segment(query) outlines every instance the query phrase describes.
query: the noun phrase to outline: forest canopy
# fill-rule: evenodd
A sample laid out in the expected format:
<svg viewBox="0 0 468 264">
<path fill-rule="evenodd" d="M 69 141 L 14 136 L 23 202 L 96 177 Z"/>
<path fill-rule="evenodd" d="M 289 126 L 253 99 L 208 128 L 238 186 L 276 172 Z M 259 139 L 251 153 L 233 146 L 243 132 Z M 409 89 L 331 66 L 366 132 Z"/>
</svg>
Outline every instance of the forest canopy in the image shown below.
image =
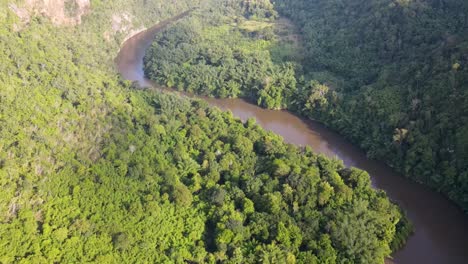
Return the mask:
<svg viewBox="0 0 468 264">
<path fill-rule="evenodd" d="M 191 92 L 220 97 L 243 97 L 269 109 L 287 109 L 306 117 L 323 122 L 366 150 L 369 157 L 381 160 L 414 181 L 425 184 L 446 195 L 466 211 L 468 207 L 468 66 L 468 3 L 462 0 L 423 0 L 407 1 L 375 0 L 371 1 L 359 0 L 350 2 L 323 0 L 277 0 L 273 6 L 275 12 L 270 11 L 270 5 L 256 5 L 266 11 L 249 12 L 230 1 L 217 1 L 210 11 L 198 13 L 157 36 L 145 59 L 145 74 L 161 84 Z M 279 29 L 280 16 L 289 18 L 298 33 L 284 37 Z M 255 3 L 255 1 L 236 1 L 240 3 Z"/>
<path fill-rule="evenodd" d="M 92 10 L 77 27 L 57 27 L 47 18 L 36 16 L 19 30 L 15 25 L 20 21 L 6 0 L 0 0 L 0 32 L 0 119 L 2 123 L 0 131 L 0 263 L 111 263 L 130 262 L 287 263 L 382 263 L 406 238 L 410 227 L 400 209 L 388 199 L 384 192 L 372 189 L 368 173 L 343 166 L 343 162 L 315 154 L 310 148 L 301 148 L 286 144 L 279 136 L 263 130 L 252 119 L 244 123 L 227 113 L 209 107 L 203 102 L 152 90 L 135 90 L 133 85 L 117 76 L 112 61 L 123 35 L 119 33 L 112 38 L 105 39 L 114 14 L 131 9 L 136 18 L 135 25 L 148 25 L 194 7 L 194 1 L 178 1 L 168 4 L 164 1 L 92 1 Z M 251 21 L 243 26 L 247 30 L 255 26 L 268 31 L 267 24 L 278 15 L 269 1 L 244 1 L 231 7 Z M 283 72 L 293 68 L 292 64 L 279 65 L 273 60 L 269 63 L 258 62 L 273 71 Z M 286 102 L 275 97 L 267 89 L 267 95 L 274 98 L 274 108 Z M 250 46 L 242 33 L 231 36 Z M 283 87 L 282 77 L 271 86 Z M 292 87 L 294 74 L 290 73 L 291 81 L 284 84 Z M 257 39 L 265 38 L 253 32 Z"/>
<path fill-rule="evenodd" d="M 309 116 L 323 121 L 367 150 L 369 156 L 383 160 L 408 177 L 442 192 L 464 209 L 468 211 L 468 66 L 468 2 L 461 0 L 426 0 L 404 1 L 377 0 L 373 1 L 354 1 L 345 4 L 338 1 L 278 0 L 276 7 L 281 13 L 291 18 L 301 28 L 307 57 L 307 72 L 311 77 L 332 87 L 324 97 L 325 104 L 303 111 Z"/>
</svg>

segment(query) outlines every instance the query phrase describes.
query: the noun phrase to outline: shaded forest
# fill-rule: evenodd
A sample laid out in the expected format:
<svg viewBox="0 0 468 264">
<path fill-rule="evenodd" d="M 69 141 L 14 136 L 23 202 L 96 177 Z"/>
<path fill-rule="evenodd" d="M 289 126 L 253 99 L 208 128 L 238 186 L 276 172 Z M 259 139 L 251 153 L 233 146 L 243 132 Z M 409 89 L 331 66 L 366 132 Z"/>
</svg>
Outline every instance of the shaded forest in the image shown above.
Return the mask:
<svg viewBox="0 0 468 264">
<path fill-rule="evenodd" d="M 407 1 L 355 1 L 351 4 L 342 4 L 338 1 L 278 1 L 278 8 L 292 17 L 302 30 L 308 56 L 307 70 L 311 77 L 332 87 L 324 97 L 324 104 L 304 111 L 307 115 L 322 120 L 367 150 L 369 156 L 386 161 L 390 165 L 415 181 L 428 185 L 445 194 L 464 209 L 468 210 L 468 56 L 468 5 L 466 1 L 433 1 L 429 0 Z M 316 77 L 330 75 L 335 78 Z"/>
</svg>

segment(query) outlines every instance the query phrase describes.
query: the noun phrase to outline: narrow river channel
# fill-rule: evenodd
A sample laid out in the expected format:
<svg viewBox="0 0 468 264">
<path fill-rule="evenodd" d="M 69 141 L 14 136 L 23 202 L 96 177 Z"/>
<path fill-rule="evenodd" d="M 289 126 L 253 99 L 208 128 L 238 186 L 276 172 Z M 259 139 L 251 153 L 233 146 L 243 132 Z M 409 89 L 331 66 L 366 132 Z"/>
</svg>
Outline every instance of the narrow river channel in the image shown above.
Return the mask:
<svg viewBox="0 0 468 264">
<path fill-rule="evenodd" d="M 286 142 L 302 146 L 309 145 L 317 152 L 332 157 L 342 159 L 347 166 L 353 166 L 367 171 L 371 176 L 373 187 L 385 190 L 390 198 L 398 203 L 407 213 L 414 226 L 415 233 L 408 241 L 405 247 L 393 255 L 393 262 L 398 263 L 440 263 L 445 264 L 468 263 L 468 216 L 443 196 L 405 178 L 381 162 L 368 159 L 363 151 L 348 142 L 338 134 L 328 129 L 318 122 L 302 119 L 287 111 L 280 111 L 266 110 L 251 104 L 241 99 L 220 99 L 197 97 L 204 99 L 211 105 L 227 111 L 231 111 L 233 115 L 243 120 L 254 117 L 259 125 L 282 136 Z M 124 43 L 115 61 L 119 72 L 125 79 L 135 81 L 144 87 L 158 87 L 144 76 L 143 69 L 143 58 L 146 50 L 152 42 L 154 35 L 169 25 L 187 14 L 183 13 L 135 35 Z"/>
</svg>

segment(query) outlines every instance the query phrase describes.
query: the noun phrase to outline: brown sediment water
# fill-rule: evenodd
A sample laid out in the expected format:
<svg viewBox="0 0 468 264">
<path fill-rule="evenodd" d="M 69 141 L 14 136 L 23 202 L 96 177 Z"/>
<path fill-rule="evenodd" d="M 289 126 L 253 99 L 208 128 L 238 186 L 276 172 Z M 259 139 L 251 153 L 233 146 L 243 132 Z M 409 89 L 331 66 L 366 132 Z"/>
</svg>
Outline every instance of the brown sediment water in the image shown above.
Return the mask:
<svg viewBox="0 0 468 264">
<path fill-rule="evenodd" d="M 249 118 L 255 118 L 257 123 L 263 128 L 274 132 L 282 136 L 287 143 L 303 146 L 311 146 L 316 152 L 325 154 L 330 157 L 336 157 L 344 161 L 345 165 L 352 166 L 365 170 L 370 174 L 373 186 L 386 191 L 389 197 L 398 204 L 407 214 L 414 227 L 414 232 L 403 249 L 393 254 L 393 262 L 400 264 L 427 263 L 440 263 L 445 264 L 468 263 L 468 217 L 456 206 L 445 197 L 423 186 L 403 177 L 381 162 L 373 160 L 367 158 L 364 152 L 344 139 L 343 137 L 315 121 L 303 119 L 287 111 L 266 110 L 240 99 L 218 99 L 202 97 L 198 97 L 223 110 L 230 111 L 237 117 L 244 121 Z M 187 15 L 185 12 L 136 35 L 129 39 L 123 44 L 116 60 L 117 68 L 122 77 L 128 80 L 137 81 L 141 87 L 157 87 L 153 82 L 145 78 L 143 70 L 143 58 L 146 50 L 150 45 L 155 35 L 170 24 Z"/>
</svg>

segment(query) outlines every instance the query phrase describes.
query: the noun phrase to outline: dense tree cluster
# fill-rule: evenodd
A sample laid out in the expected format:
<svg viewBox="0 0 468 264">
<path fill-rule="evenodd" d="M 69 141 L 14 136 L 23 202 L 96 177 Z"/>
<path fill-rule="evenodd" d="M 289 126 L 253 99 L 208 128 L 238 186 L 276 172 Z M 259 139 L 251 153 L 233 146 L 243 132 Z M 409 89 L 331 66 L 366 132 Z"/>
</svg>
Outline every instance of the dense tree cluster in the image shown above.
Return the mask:
<svg viewBox="0 0 468 264">
<path fill-rule="evenodd" d="M 323 0 L 297 0 L 289 1 L 281 0 L 276 2 L 279 10 L 293 19 L 301 29 L 308 58 L 306 67 L 311 77 L 327 84 L 330 88 L 321 92 L 319 86 L 312 86 L 311 91 L 303 90 L 305 105 L 304 114 L 321 120 L 342 133 L 367 150 L 369 156 L 383 160 L 414 180 L 428 185 L 444 193 L 468 211 L 468 59 L 468 34 L 468 5 L 466 1 L 430 0 L 400 1 L 383 0 L 343 2 Z"/>
<path fill-rule="evenodd" d="M 201 102 L 153 91 L 135 91 L 131 84 L 116 77 L 111 60 L 118 43 L 103 41 L 103 34 L 107 29 L 103 21 L 110 21 L 113 11 L 134 10 L 135 14 L 158 14 L 154 19 L 166 18 L 189 6 L 194 1 L 179 1 L 166 4 L 162 1 L 93 1 L 92 11 L 77 28 L 60 28 L 52 25 L 47 19 L 36 17 L 20 31 L 15 31 L 13 25 L 19 21 L 8 7 L 8 1 L 0 0 L 0 31 L 0 145 L 0 263 L 111 263 L 134 262 L 163 263 L 205 262 L 246 263 L 336 263 L 351 262 L 372 263 L 381 262 L 404 238 L 408 225 L 396 205 L 390 202 L 384 192 L 371 189 L 369 175 L 362 171 L 344 167 L 342 163 L 284 143 L 281 138 L 258 127 L 252 119 L 244 123 Z M 151 23 L 147 17 L 138 23 Z"/>
<path fill-rule="evenodd" d="M 263 17 L 259 19 L 252 19 L 251 11 L 246 11 L 238 5 L 229 5 L 230 1 L 210 5 L 210 11 L 202 10 L 186 20 L 168 29 L 156 37 L 155 41 L 145 56 L 145 72 L 150 78 L 170 87 L 175 87 L 181 90 L 220 97 L 246 97 L 256 100 L 258 104 L 268 108 L 278 109 L 285 108 L 288 104 L 287 100 L 296 88 L 295 72 L 293 64 L 286 62 L 274 63 L 270 54 L 269 49 L 278 44 L 279 40 L 274 39 L 272 16 L 265 17 L 258 14 L 252 17 Z M 258 13 L 271 13 L 271 11 L 257 12 Z"/>
<path fill-rule="evenodd" d="M 273 47 L 281 43 L 277 31 L 269 29 L 269 34 L 263 33 L 262 18 L 251 17 L 240 7 L 232 7 L 230 12 L 224 12 L 225 6 L 210 9 L 217 15 L 202 15 L 191 18 L 191 22 L 178 25 L 157 38 L 146 57 L 146 72 L 148 76 L 162 83 L 189 91 L 221 97 L 244 96 L 264 107 L 275 109 L 287 108 L 307 117 L 322 121 L 365 149 L 370 157 L 380 159 L 417 182 L 424 183 L 445 194 L 468 211 L 468 78 L 468 42 L 466 29 L 468 25 L 468 6 L 466 1 L 427 0 L 407 1 L 376 0 L 372 1 L 357 0 L 351 3 L 325 0 L 278 0 L 274 6 L 280 13 L 289 17 L 300 30 L 305 59 L 286 61 L 277 58 L 278 54 Z M 251 26 L 247 30 L 233 21 L 248 20 Z M 171 35 L 180 35 L 178 42 L 170 41 Z M 238 47 L 246 47 L 247 43 L 251 43 L 243 53 Z M 269 18 L 274 28 L 276 16 Z"/>
</svg>

